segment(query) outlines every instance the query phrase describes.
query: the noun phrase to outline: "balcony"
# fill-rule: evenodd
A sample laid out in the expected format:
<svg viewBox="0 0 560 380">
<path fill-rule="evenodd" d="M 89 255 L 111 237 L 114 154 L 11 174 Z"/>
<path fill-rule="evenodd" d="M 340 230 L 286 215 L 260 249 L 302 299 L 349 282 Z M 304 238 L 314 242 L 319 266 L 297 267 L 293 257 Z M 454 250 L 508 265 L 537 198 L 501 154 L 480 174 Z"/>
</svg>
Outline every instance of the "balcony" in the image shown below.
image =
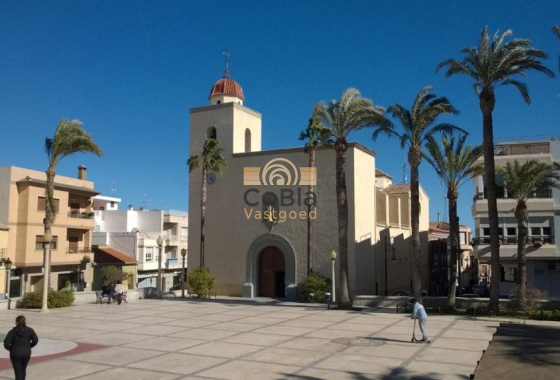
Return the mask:
<svg viewBox="0 0 560 380">
<path fill-rule="evenodd" d="M 94 212 L 91 212 L 76 210 L 75 209 L 68 212 L 68 217 L 72 218 L 85 219 L 94 219 Z"/>
<path fill-rule="evenodd" d="M 92 253 L 92 251 L 90 247 L 74 247 L 72 248 L 67 248 L 66 254 L 77 254 Z"/>
<path fill-rule="evenodd" d="M 536 154 L 550 154 L 550 147 L 548 142 L 527 142 L 525 143 L 502 144 L 494 146 L 494 152 L 495 156 L 523 155 Z"/>
<path fill-rule="evenodd" d="M 555 236 L 547 235 L 549 236 L 528 236 L 526 244 L 537 246 L 541 241 L 542 245 L 555 245 Z M 504 237 L 500 236 L 500 245 L 517 245 L 519 239 L 515 236 L 510 236 Z M 490 237 L 486 236 L 484 237 L 477 237 L 473 238 L 473 245 L 486 245 L 490 244 Z"/>
<path fill-rule="evenodd" d="M 177 235 L 169 234 L 165 237 L 165 239 L 166 245 L 170 246 L 174 246 L 179 245 L 179 239 Z"/>
<path fill-rule="evenodd" d="M 178 258 L 170 258 L 166 260 L 165 267 L 167 269 L 181 268 L 181 265 Z"/>
</svg>

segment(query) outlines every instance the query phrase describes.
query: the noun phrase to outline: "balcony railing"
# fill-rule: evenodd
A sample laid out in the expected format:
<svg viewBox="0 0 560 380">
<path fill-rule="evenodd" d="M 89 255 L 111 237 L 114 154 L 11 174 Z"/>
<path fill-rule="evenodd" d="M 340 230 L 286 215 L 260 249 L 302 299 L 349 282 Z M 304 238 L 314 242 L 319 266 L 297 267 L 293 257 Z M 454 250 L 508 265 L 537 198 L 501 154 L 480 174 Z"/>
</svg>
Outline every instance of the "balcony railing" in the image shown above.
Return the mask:
<svg viewBox="0 0 560 380">
<path fill-rule="evenodd" d="M 555 236 L 547 235 L 549 236 L 528 236 L 526 242 L 527 245 L 536 244 L 540 241 L 544 245 L 550 244 L 551 245 L 555 244 Z M 517 245 L 518 241 L 517 236 L 505 236 L 507 237 L 500 236 L 499 240 L 501 245 Z M 490 237 L 485 236 L 483 237 L 475 237 L 472 241 L 473 245 L 485 245 L 490 244 Z"/>
<path fill-rule="evenodd" d="M 494 147 L 494 154 L 497 156 L 517 155 L 534 154 L 545 154 L 550 153 L 549 143 L 545 142 L 541 142 L 535 143 L 526 142 L 526 143 L 501 144 Z"/>
<path fill-rule="evenodd" d="M 176 267 L 179 263 L 178 259 L 176 258 L 169 258 L 171 259 L 167 259 L 165 265 L 167 269 L 169 268 Z"/>
<path fill-rule="evenodd" d="M 77 254 L 90 253 L 92 252 L 90 247 L 80 247 L 78 248 L 67 248 L 66 254 Z"/>
<path fill-rule="evenodd" d="M 529 198 L 538 199 L 543 199 L 552 198 L 553 194 L 552 195 L 552 190 L 548 189 L 544 189 L 542 190 L 538 190 L 532 194 Z M 481 200 L 483 199 L 487 199 L 487 193 L 485 190 L 483 194 L 482 192 L 477 192 L 473 198 L 473 201 Z M 497 199 L 515 199 L 511 196 L 509 194 L 506 198 L 505 193 L 503 190 L 498 190 L 497 193 Z"/>
<path fill-rule="evenodd" d="M 94 212 L 89 212 L 76 210 L 72 210 L 68 212 L 68 217 L 74 218 L 89 219 L 93 219 L 94 217 Z"/>
</svg>

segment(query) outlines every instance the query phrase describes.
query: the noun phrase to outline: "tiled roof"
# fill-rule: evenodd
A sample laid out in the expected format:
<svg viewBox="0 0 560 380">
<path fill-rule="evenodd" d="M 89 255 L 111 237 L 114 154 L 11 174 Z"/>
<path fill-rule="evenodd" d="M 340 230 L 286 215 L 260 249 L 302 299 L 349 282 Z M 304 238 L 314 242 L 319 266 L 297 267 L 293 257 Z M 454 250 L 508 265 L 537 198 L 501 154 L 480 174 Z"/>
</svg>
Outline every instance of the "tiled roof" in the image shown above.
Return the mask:
<svg viewBox="0 0 560 380">
<path fill-rule="evenodd" d="M 121 252 L 110 247 L 106 246 L 99 246 L 93 248 L 94 254 L 94 262 L 102 264 L 123 264 L 121 263 L 130 264 L 137 263 L 136 259 Z"/>
<path fill-rule="evenodd" d="M 212 96 L 219 95 L 227 95 L 236 96 L 242 100 L 246 99 L 244 97 L 243 91 L 241 87 L 238 83 L 233 80 L 229 78 L 221 78 L 214 84 L 209 95 L 209 100 Z"/>
<path fill-rule="evenodd" d="M 394 179 L 393 177 L 388 174 L 384 172 L 379 169 L 376 168 L 375 173 L 377 178 L 378 177 L 385 177 L 390 179 Z"/>
<path fill-rule="evenodd" d="M 403 193 L 410 192 L 410 184 L 397 184 L 395 185 L 391 185 L 384 189 L 388 193 Z"/>
</svg>

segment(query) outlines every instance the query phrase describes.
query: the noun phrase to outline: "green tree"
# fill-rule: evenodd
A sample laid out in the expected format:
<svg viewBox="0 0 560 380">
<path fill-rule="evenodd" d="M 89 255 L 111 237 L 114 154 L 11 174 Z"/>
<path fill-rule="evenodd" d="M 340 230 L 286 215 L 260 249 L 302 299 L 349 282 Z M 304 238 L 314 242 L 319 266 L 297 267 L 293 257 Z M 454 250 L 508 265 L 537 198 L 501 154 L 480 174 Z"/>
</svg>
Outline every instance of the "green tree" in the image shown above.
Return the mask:
<svg viewBox="0 0 560 380">
<path fill-rule="evenodd" d="M 216 139 L 212 138 L 207 138 L 204 143 L 202 154 L 201 156 L 195 155 L 191 156 L 188 161 L 189 171 L 190 172 L 200 167 L 202 168 L 201 199 L 201 219 L 200 242 L 200 267 L 205 267 L 205 253 L 204 249 L 205 245 L 205 235 L 204 231 L 207 196 L 207 176 L 209 172 L 221 173 L 226 164 L 226 160 L 222 154 L 223 150 Z"/>
<path fill-rule="evenodd" d="M 449 208 L 449 214 L 450 220 L 449 224 L 450 254 L 450 260 L 449 264 L 450 268 L 449 285 L 447 298 L 448 306 L 455 309 L 455 303 L 456 285 L 458 269 L 459 240 L 459 221 L 457 213 L 457 200 L 459 196 L 459 188 L 468 180 L 474 176 L 482 174 L 483 170 L 482 164 L 475 164 L 476 160 L 483 154 L 482 146 L 478 146 L 474 147 L 470 145 L 465 146 L 467 135 L 463 133 L 457 140 L 453 134 L 442 134 L 441 139 L 441 146 L 433 137 L 429 137 L 425 146 L 427 151 L 426 159 L 431 165 L 447 188 L 447 196 Z"/>
<path fill-rule="evenodd" d="M 119 268 L 115 266 L 111 265 L 112 266 L 105 266 L 101 269 L 102 281 L 102 285 L 117 284 L 118 281 L 123 281 L 128 278 L 128 274 L 124 272 Z"/>
<path fill-rule="evenodd" d="M 340 288 L 338 304 L 343 308 L 349 308 L 352 304 L 349 294 L 348 259 L 348 204 L 346 186 L 346 152 L 348 148 L 347 138 L 351 133 L 367 127 L 389 127 L 390 123 L 384 115 L 385 111 L 384 107 L 374 106 L 372 100 L 362 97 L 358 89 L 350 88 L 343 92 L 339 100 L 332 100 L 328 106 L 322 102 L 315 104 L 314 116 L 319 117 L 323 123 L 330 131 L 336 156 L 336 187 L 337 203 L 340 268 Z"/>
<path fill-rule="evenodd" d="M 309 118 L 309 124 L 305 131 L 301 132 L 299 140 L 301 141 L 305 141 L 305 150 L 309 155 L 309 167 L 315 168 L 316 154 L 317 148 L 321 146 L 332 147 L 331 134 L 331 130 L 325 127 L 319 118 Z M 307 275 L 310 275 L 313 265 L 313 220 L 308 216 L 315 211 L 315 204 L 310 200 L 308 207 L 308 211 L 307 226 L 308 230 L 307 243 Z M 308 187 L 309 193 L 313 193 L 314 187 L 311 183 Z"/>
<path fill-rule="evenodd" d="M 465 48 L 461 51 L 465 56 L 462 60 L 448 59 L 437 65 L 436 72 L 446 67 L 446 77 L 458 74 L 468 75 L 474 82 L 474 88 L 479 100 L 479 106 L 483 116 L 483 149 L 489 221 L 491 257 L 491 272 L 496 275 L 491 276 L 491 287 L 489 309 L 491 313 L 497 313 L 499 305 L 499 291 L 500 279 L 496 274 L 500 273 L 499 252 L 499 233 L 494 156 L 493 123 L 492 115 L 495 104 L 495 91 L 498 87 L 506 85 L 513 85 L 519 90 L 525 102 L 529 105 L 531 101 L 526 84 L 512 78 L 516 76 L 525 76 L 528 71 L 533 70 L 544 73 L 551 77 L 555 76 L 550 70 L 542 65 L 541 60 L 547 57 L 546 53 L 531 46 L 531 41 L 526 39 L 510 39 L 506 41 L 512 34 L 510 29 L 500 35 L 497 31 L 491 39 L 488 33 L 487 25 L 481 31 L 478 46 Z"/>
<path fill-rule="evenodd" d="M 534 193 L 540 189 L 560 188 L 560 174 L 554 171 L 554 167 L 547 163 L 531 160 L 521 163 L 516 159 L 513 164 L 510 162 L 498 170 L 503 174 L 505 186 L 509 196 L 513 197 L 517 202 L 515 210 L 515 215 L 518 224 L 517 241 L 518 250 L 517 257 L 517 281 L 518 299 L 521 305 L 525 305 L 527 276 L 526 269 L 526 249 L 528 212 L 527 201 L 533 197 Z"/>
<path fill-rule="evenodd" d="M 100 157 L 104 154 L 101 149 L 95 142 L 90 135 L 83 130 L 81 121 L 75 120 L 71 121 L 63 118 L 59 123 L 52 138 L 47 137 L 45 141 L 45 148 L 48 158 L 48 166 L 46 173 L 45 210 L 44 229 L 45 233 L 52 234 L 51 228 L 56 216 L 54 192 L 54 181 L 56 174 L 56 168 L 59 162 L 64 158 L 75 153 L 92 153 Z M 43 310 L 48 310 L 47 303 L 49 278 L 50 274 L 50 254 L 48 248 L 45 255 L 44 272 L 43 303 Z"/>
<path fill-rule="evenodd" d="M 399 104 L 395 104 L 388 108 L 388 112 L 401 123 L 402 132 L 397 132 L 392 125 L 379 128 L 373 133 L 374 140 L 382 133 L 397 136 L 400 140 L 400 144 L 403 149 L 408 146 L 408 161 L 410 166 L 411 180 L 410 186 L 411 190 L 411 236 L 412 248 L 413 288 L 416 300 L 421 300 L 420 245 L 419 220 L 420 214 L 419 187 L 419 168 L 423 154 L 422 147 L 429 137 L 439 132 L 451 133 L 455 130 L 462 130 L 452 124 L 446 123 L 434 124 L 439 116 L 446 114 L 457 114 L 458 112 L 445 97 L 437 97 L 431 93 L 432 88 L 428 86 L 420 90 L 416 97 L 410 111 Z"/>
</svg>

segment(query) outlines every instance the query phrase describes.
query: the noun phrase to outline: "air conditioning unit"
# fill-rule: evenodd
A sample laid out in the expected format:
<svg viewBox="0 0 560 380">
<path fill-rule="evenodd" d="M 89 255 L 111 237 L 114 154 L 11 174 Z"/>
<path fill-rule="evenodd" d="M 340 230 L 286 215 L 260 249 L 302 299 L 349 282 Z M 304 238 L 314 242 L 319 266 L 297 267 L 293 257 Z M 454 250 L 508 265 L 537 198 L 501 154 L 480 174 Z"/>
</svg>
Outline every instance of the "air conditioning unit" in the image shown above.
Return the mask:
<svg viewBox="0 0 560 380">
<path fill-rule="evenodd" d="M 550 271 L 560 271 L 560 263 L 554 262 L 548 262 L 547 265 L 547 270 Z"/>
</svg>

